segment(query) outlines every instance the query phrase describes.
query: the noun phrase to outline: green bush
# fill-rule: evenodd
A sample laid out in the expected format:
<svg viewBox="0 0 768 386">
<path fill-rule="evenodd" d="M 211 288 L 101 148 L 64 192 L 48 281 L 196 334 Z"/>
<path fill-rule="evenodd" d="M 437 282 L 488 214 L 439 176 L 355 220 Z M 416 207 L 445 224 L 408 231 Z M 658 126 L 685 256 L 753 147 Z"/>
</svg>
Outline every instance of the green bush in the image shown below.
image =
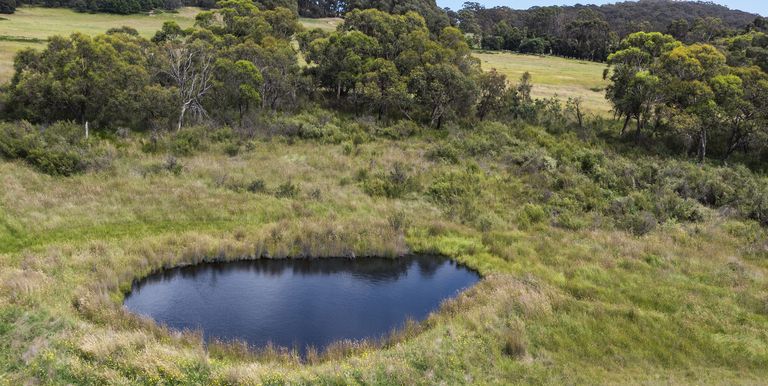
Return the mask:
<svg viewBox="0 0 768 386">
<path fill-rule="evenodd" d="M 358 171 L 357 180 L 363 182 L 363 190 L 368 194 L 375 197 L 400 198 L 409 193 L 418 190 L 418 183 L 410 170 L 402 163 L 396 162 L 388 172 L 379 172 L 373 175 L 369 175 L 365 170 Z"/>
<path fill-rule="evenodd" d="M 260 179 L 255 179 L 249 184 L 248 185 L 246 189 L 248 192 L 256 194 L 261 193 L 265 193 L 267 190 L 264 180 Z"/>
<path fill-rule="evenodd" d="M 528 204 L 524 205 L 518 215 L 518 224 L 521 228 L 525 228 L 529 226 L 543 222 L 547 218 L 547 214 L 545 210 L 541 206 L 534 204 Z"/>
<path fill-rule="evenodd" d="M 171 140 L 170 145 L 171 153 L 177 156 L 190 156 L 203 149 L 202 135 L 198 130 L 190 129 L 184 129 L 174 134 Z"/>
<path fill-rule="evenodd" d="M 85 139 L 84 132 L 80 126 L 73 123 L 60 122 L 45 128 L 38 128 L 26 122 L 22 122 L 15 124 L 4 124 L 0 126 L 0 153 L 4 158 L 12 160 L 17 159 L 23 160 L 41 172 L 52 175 L 63 176 L 70 176 L 85 171 L 93 160 L 97 159 L 98 155 Z"/>
<path fill-rule="evenodd" d="M 420 126 L 415 122 L 408 120 L 401 120 L 391 125 L 383 127 L 379 126 L 376 126 L 376 135 L 387 138 L 397 140 L 408 138 L 413 136 L 420 132 Z"/>
<path fill-rule="evenodd" d="M 431 148 L 426 154 L 427 158 L 433 161 L 441 161 L 456 164 L 459 160 L 459 153 L 457 149 L 451 144 L 440 144 Z"/>
<path fill-rule="evenodd" d="M 239 143 L 235 142 L 228 142 L 224 147 L 224 153 L 231 157 L 237 156 L 240 152 L 241 151 L 241 147 Z"/>
<path fill-rule="evenodd" d="M 299 186 L 295 184 L 290 180 L 289 180 L 278 186 L 277 190 L 275 192 L 275 196 L 279 198 L 293 198 L 297 197 L 300 192 Z"/>
</svg>

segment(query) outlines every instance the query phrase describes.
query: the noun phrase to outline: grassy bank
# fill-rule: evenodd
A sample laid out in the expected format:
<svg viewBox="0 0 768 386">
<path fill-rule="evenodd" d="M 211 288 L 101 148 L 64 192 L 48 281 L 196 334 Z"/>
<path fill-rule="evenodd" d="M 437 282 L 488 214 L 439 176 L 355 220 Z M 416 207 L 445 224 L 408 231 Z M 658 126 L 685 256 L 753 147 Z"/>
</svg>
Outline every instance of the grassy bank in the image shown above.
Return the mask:
<svg viewBox="0 0 768 386">
<path fill-rule="evenodd" d="M 399 125 L 384 127 L 367 120 L 318 114 L 301 115 L 303 134 L 241 137 L 219 129 L 195 129 L 206 139 L 190 149 L 179 144 L 186 137 L 168 134 L 152 147 L 147 136 L 131 132 L 126 139 L 92 140 L 109 158 L 86 172 L 69 177 L 50 177 L 21 161 L 0 162 L 0 353 L 0 381 L 7 383 L 35 380 L 43 383 L 332 384 L 683 383 L 758 383 L 768 375 L 768 296 L 765 233 L 733 199 L 729 207 L 697 198 L 696 192 L 726 190 L 719 181 L 736 181 L 724 168 L 694 165 L 680 160 L 634 155 L 631 161 L 597 133 L 555 132 L 521 124 L 482 123 L 472 128 L 454 127 L 438 132 Z M 132 280 L 159 269 L 211 259 L 397 255 L 407 251 L 444 253 L 482 272 L 482 284 L 441 308 L 417 332 L 378 349 L 363 347 L 342 349 L 308 365 L 278 354 L 255 356 L 233 347 L 203 346 L 198 335 L 169 332 L 126 314 L 119 305 Z M 665 188 L 683 180 L 689 185 L 691 198 L 678 200 Z M 760 185 L 764 178 L 741 171 Z"/>
</svg>

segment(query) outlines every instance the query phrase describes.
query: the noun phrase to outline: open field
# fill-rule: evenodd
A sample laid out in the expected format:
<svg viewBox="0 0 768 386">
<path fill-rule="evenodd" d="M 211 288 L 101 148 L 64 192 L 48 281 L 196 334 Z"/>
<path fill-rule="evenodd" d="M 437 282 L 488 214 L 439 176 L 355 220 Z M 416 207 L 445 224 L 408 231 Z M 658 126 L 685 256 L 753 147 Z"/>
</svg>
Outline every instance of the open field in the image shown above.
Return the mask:
<svg viewBox="0 0 768 386">
<path fill-rule="evenodd" d="M 134 132 L 131 139 L 92 143 L 110 154 L 99 169 L 69 178 L 46 176 L 20 162 L 0 162 L 0 363 L 0 381 L 18 385 L 29 379 L 57 384 L 284 384 L 430 384 L 761 383 L 768 374 L 768 267 L 764 231 L 754 222 L 726 218 L 722 212 L 703 208 L 700 222 L 668 222 L 640 237 L 617 229 L 610 217 L 574 209 L 554 217 L 541 209 L 551 205 L 603 205 L 621 195 L 585 174 L 580 154 L 600 154 L 600 174 L 626 163 L 626 174 L 639 167 L 596 143 L 583 142 L 570 135 L 553 136 L 538 128 L 483 123 L 469 131 L 421 134 L 397 142 L 375 136 L 365 121 L 331 119 L 325 129 L 337 132 L 326 140 L 306 141 L 279 137 L 251 140 L 235 155 L 226 155 L 227 143 L 208 140 L 193 154 L 179 158 L 172 168 L 165 152 L 151 154 L 141 151 L 148 138 Z M 392 255 L 406 251 L 443 253 L 480 271 L 486 279 L 456 301 L 448 302 L 417 331 L 407 333 L 380 350 L 369 346 L 350 347 L 308 364 L 274 352 L 248 354 L 236 347 L 201 345 L 199 334 L 174 334 L 124 313 L 119 304 L 132 281 L 158 269 L 205 260 L 287 256 Z M 405 171 L 410 189 L 393 199 L 372 195 L 397 163 Z M 559 166 L 547 172 L 531 169 L 536 163 L 516 164 L 509 159 L 539 157 Z M 284 184 L 295 184 L 299 193 L 287 198 L 275 194 Z M 448 162 L 429 154 L 445 154 L 450 147 L 459 160 Z M 683 164 L 660 161 L 659 165 L 685 171 Z M 264 190 L 249 191 L 252 181 L 262 181 Z M 566 181 L 561 185 L 548 185 L 548 179 Z M 350 138 L 366 138 L 355 146 Z"/>
<path fill-rule="evenodd" d="M 343 19 L 339 18 L 320 18 L 316 19 L 306 18 L 300 18 L 300 22 L 302 23 L 304 27 L 310 29 L 319 28 L 326 31 L 335 31 L 339 24 L 343 23 Z"/>
<path fill-rule="evenodd" d="M 534 85 L 533 96 L 539 98 L 546 98 L 556 96 L 562 99 L 582 97 L 585 109 L 589 112 L 603 114 L 610 110 L 610 104 L 605 98 L 604 88 L 609 84 L 602 76 L 606 64 L 547 56 L 526 55 L 509 52 L 474 52 L 475 56 L 481 59 L 484 70 L 494 69 L 508 76 L 511 81 L 517 81 L 527 70 L 532 76 L 532 80 Z"/>
</svg>

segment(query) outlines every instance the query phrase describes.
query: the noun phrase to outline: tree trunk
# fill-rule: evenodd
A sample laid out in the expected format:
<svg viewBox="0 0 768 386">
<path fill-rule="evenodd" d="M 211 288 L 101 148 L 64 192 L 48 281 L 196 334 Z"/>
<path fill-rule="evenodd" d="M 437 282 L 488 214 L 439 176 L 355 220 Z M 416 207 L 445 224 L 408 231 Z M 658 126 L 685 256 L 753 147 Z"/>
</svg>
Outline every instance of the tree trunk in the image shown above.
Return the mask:
<svg viewBox="0 0 768 386">
<path fill-rule="evenodd" d="M 183 120 L 187 109 L 186 104 L 182 105 L 181 110 L 178 121 L 177 131 L 180 131 L 183 125 Z"/>
<path fill-rule="evenodd" d="M 702 128 L 701 127 L 699 134 L 699 149 L 698 154 L 699 158 L 699 162 L 703 163 L 706 157 L 707 145 L 707 134 L 706 129 Z"/>
<path fill-rule="evenodd" d="M 629 114 L 628 114 L 625 119 L 622 130 L 621 131 L 620 136 L 624 136 L 630 121 L 631 117 Z"/>
</svg>

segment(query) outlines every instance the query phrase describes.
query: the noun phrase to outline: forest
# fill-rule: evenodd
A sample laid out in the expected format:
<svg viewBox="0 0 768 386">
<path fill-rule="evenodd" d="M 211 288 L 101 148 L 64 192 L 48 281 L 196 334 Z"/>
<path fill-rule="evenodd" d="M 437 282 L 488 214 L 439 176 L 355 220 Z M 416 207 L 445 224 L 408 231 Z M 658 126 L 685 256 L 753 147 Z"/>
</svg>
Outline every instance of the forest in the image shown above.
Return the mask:
<svg viewBox="0 0 768 386">
<path fill-rule="evenodd" d="M 616 50 L 621 40 L 636 32 L 659 32 L 671 35 L 676 39 L 688 44 L 699 43 L 711 43 L 715 40 L 742 34 L 748 31 L 761 30 L 765 24 L 765 19 L 757 15 L 735 10 L 709 2 L 676 2 L 661 0 L 644 0 L 637 2 L 621 2 L 599 6 L 589 5 L 537 7 L 526 10 L 515 10 L 508 7 L 486 8 L 476 2 L 466 2 L 461 10 L 449 13 L 454 23 L 466 33 L 473 34 L 474 44 L 488 50 L 511 50 L 525 53 L 548 54 L 598 61 L 605 61 L 610 53 Z"/>
</svg>

